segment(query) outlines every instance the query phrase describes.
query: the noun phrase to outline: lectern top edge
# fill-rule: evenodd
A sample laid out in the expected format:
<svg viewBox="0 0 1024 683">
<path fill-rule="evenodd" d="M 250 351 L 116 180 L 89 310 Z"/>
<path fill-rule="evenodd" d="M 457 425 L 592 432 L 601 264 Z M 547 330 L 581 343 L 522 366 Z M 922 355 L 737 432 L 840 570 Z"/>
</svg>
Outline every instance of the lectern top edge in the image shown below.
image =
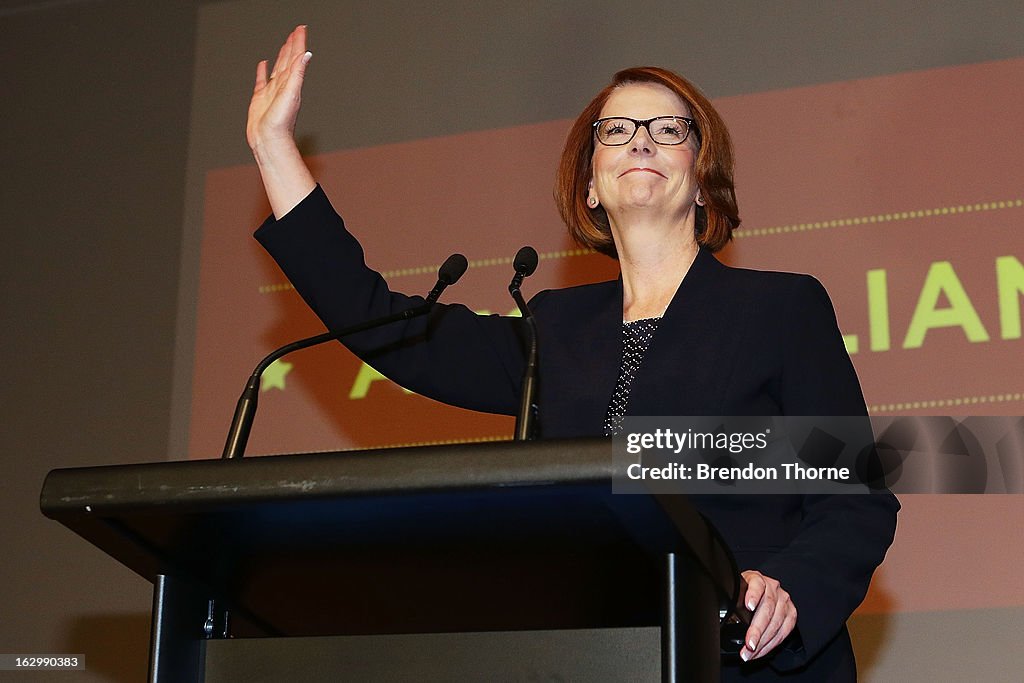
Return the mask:
<svg viewBox="0 0 1024 683">
<path fill-rule="evenodd" d="M 215 506 L 286 499 L 300 493 L 307 498 L 380 494 L 383 490 L 404 493 L 536 485 L 554 483 L 566 485 L 610 482 L 614 473 L 610 439 L 576 439 L 527 443 L 503 442 L 254 457 L 241 460 L 194 460 L 52 470 L 45 480 L 39 505 L 46 516 L 56 519 L 69 513 L 110 511 L 158 504 L 162 506 Z"/>
</svg>

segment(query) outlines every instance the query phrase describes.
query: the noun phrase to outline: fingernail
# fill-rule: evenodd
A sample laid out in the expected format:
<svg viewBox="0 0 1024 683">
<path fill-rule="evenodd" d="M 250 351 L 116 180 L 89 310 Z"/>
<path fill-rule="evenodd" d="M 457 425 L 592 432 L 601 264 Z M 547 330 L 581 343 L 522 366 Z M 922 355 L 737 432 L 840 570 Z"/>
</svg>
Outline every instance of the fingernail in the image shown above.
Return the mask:
<svg viewBox="0 0 1024 683">
<path fill-rule="evenodd" d="M 748 641 L 747 645 L 752 653 L 755 649 L 756 645 L 756 640 L 752 638 Z"/>
<path fill-rule="evenodd" d="M 756 606 L 756 602 L 752 599 L 746 603 L 746 605 L 747 609 L 752 611 L 754 610 Z"/>
<path fill-rule="evenodd" d="M 745 649 L 741 649 L 740 656 L 741 658 L 744 662 L 749 661 L 750 655 L 750 653 Z"/>
<path fill-rule="evenodd" d="M 303 64 L 307 64 L 310 60 L 312 56 L 312 54 L 310 51 L 306 51 L 303 56 L 302 61 Z"/>
</svg>

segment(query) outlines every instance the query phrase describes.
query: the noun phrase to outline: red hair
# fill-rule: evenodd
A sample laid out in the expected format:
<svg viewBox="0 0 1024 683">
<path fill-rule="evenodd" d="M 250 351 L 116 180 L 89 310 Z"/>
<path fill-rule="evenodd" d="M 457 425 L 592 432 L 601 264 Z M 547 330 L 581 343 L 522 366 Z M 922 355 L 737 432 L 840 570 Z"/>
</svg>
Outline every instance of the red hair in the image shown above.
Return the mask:
<svg viewBox="0 0 1024 683">
<path fill-rule="evenodd" d="M 592 163 L 594 144 L 592 124 L 596 121 L 613 90 L 632 83 L 653 83 L 666 87 L 687 103 L 696 127 L 697 156 L 695 163 L 695 178 L 705 205 L 696 208 L 695 236 L 698 243 L 714 252 L 719 250 L 732 239 L 732 232 L 740 224 L 733 180 L 732 143 L 725 124 L 710 102 L 696 86 L 673 72 L 657 67 L 636 67 L 616 72 L 610 84 L 600 91 L 575 120 L 568 134 L 557 172 L 554 196 L 560 214 L 574 240 L 581 245 L 615 258 L 616 250 L 611 234 L 608 217 L 603 207 L 591 209 L 587 204 L 589 185 L 593 174 Z"/>
</svg>

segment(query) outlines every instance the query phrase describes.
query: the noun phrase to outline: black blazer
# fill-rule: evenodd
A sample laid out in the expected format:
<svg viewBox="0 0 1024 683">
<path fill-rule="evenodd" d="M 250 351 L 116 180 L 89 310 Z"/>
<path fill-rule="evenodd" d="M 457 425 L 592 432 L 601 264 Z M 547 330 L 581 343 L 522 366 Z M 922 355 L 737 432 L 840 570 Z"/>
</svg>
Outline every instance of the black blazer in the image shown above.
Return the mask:
<svg viewBox="0 0 1024 683">
<path fill-rule="evenodd" d="M 838 330 L 831 302 L 822 286 L 810 276 L 729 268 L 702 249 L 660 322 L 630 391 L 629 415 L 867 415 L 860 387 Z M 723 680 L 855 680 L 855 671 L 845 621 L 864 597 L 872 573 L 893 539 L 898 502 L 889 493 L 874 495 L 806 496 L 699 496 L 692 501 L 719 528 L 743 569 L 757 569 L 781 582 L 799 610 L 797 632 L 771 658 L 771 670 L 764 661 L 724 669 Z M 382 373 L 413 391 L 450 404 L 488 412 L 516 414 L 524 359 L 520 319 L 478 315 L 462 305 L 439 305 L 429 316 L 348 338 L 346 345 Z M 539 424 L 544 438 L 599 436 L 622 361 L 622 286 L 620 280 L 538 293 L 530 303 L 537 321 L 540 351 Z M 405 308 L 423 299 L 391 292 L 380 275 L 366 267 L 361 248 L 319 188 L 279 221 L 268 219 L 255 234 L 298 291 L 329 328 L 335 329 Z"/>
</svg>

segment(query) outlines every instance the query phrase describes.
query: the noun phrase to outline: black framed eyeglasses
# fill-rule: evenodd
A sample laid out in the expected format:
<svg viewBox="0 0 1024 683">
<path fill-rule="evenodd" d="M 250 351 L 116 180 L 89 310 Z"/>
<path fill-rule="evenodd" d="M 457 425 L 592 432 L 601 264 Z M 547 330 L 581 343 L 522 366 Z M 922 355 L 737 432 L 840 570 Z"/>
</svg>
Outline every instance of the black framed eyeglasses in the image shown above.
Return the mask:
<svg viewBox="0 0 1024 683">
<path fill-rule="evenodd" d="M 596 139 L 602 144 L 608 146 L 619 146 L 627 144 L 633 139 L 640 126 L 644 127 L 653 141 L 661 145 L 679 145 L 686 141 L 691 130 L 696 130 L 694 119 L 677 116 L 661 116 L 643 120 L 638 120 L 626 117 L 609 117 L 598 119 L 593 125 Z"/>
</svg>

